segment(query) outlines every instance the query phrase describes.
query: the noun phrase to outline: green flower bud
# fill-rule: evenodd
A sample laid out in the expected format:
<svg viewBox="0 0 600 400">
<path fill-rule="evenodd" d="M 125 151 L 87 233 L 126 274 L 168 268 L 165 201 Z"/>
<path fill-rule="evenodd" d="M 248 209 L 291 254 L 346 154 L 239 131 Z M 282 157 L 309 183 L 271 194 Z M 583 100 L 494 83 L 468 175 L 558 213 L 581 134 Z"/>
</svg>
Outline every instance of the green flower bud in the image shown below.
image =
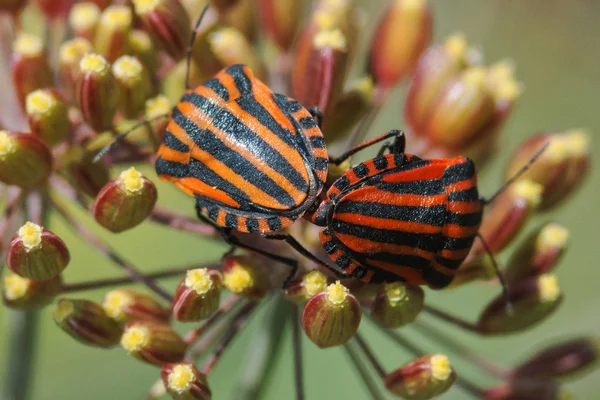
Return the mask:
<svg viewBox="0 0 600 400">
<path fill-rule="evenodd" d="M 233 293 L 254 300 L 260 300 L 265 296 L 270 288 L 270 282 L 267 273 L 258 259 L 245 255 L 240 256 L 228 256 L 223 259 L 223 265 L 222 269 L 224 286 Z"/>
<path fill-rule="evenodd" d="M 57 276 L 52 279 L 44 281 L 34 281 L 12 273 L 8 273 L 3 279 L 2 295 L 4 303 L 9 307 L 17 309 L 31 309 L 40 308 L 49 304 L 54 300 L 55 296 L 61 292 L 62 286 L 62 280 L 61 276 Z"/>
<path fill-rule="evenodd" d="M 184 322 L 193 322 L 208 318 L 217 310 L 219 306 L 222 281 L 221 275 L 219 271 L 204 268 L 200 268 L 187 271 L 186 275 L 179 284 L 172 305 L 172 312 L 174 319 Z"/>
<path fill-rule="evenodd" d="M 84 2 L 80 3 L 74 4 L 70 11 L 68 19 L 69 25 L 71 28 L 75 37 L 83 38 L 90 41 L 94 40 L 96 29 L 100 19 L 100 8 L 94 2 Z"/>
<path fill-rule="evenodd" d="M 49 146 L 53 146 L 62 142 L 67 138 L 71 129 L 71 123 L 69 117 L 69 107 L 67 102 L 59 92 L 53 89 L 42 89 L 34 91 L 27 95 L 25 108 L 30 128 L 32 133 L 42 138 Z"/>
<path fill-rule="evenodd" d="M 113 62 L 119 57 L 129 52 L 128 43 L 128 37 L 132 27 L 132 15 L 129 7 L 121 5 L 111 5 L 102 12 L 96 31 L 94 41 L 95 51 L 103 55 L 109 62 Z"/>
<path fill-rule="evenodd" d="M 149 95 L 151 90 L 150 78 L 147 71 L 143 65 L 137 58 L 125 55 L 117 59 L 112 66 L 113 74 L 117 81 L 120 91 L 120 96 L 119 109 L 126 118 L 135 118 L 141 113 L 145 106 L 145 102 Z"/>
<path fill-rule="evenodd" d="M 62 43 L 59 49 L 59 58 L 58 62 L 59 66 L 59 73 L 61 84 L 62 84 L 66 94 L 70 100 L 75 100 L 76 90 L 76 83 L 78 78 L 79 66 L 82 58 L 87 54 L 93 52 L 93 46 L 89 40 L 81 38 L 75 38 Z"/>
<path fill-rule="evenodd" d="M 375 320 L 384 328 L 396 328 L 413 322 L 422 310 L 424 302 L 424 290 L 418 286 L 407 285 L 400 282 L 393 282 L 395 283 L 386 284 L 383 291 L 379 293 L 371 305 L 371 313 Z"/>
<path fill-rule="evenodd" d="M 52 165 L 53 161 L 51 152 L 47 146 L 41 139 L 34 135 L 0 130 L 0 182 L 25 188 L 33 188 L 45 183 L 52 170 Z"/>
<path fill-rule="evenodd" d="M 184 357 L 187 345 L 175 331 L 170 326 L 159 323 L 147 321 L 135 321 L 129 323 L 125 326 L 125 330 L 121 338 L 121 345 L 129 354 L 138 359 L 147 363 L 159 366 L 169 363 L 180 362 Z"/>
<path fill-rule="evenodd" d="M 286 298 L 297 303 L 304 303 L 315 295 L 326 290 L 327 286 L 327 276 L 318 270 L 313 270 L 305 274 L 290 281 L 285 290 L 285 294 Z"/>
<path fill-rule="evenodd" d="M 448 390 L 456 380 L 456 375 L 448 357 L 442 354 L 437 354 L 433 355 L 429 355 L 418 358 L 388 374 L 384 379 L 384 384 L 389 391 L 405 399 L 416 400 L 426 400 L 442 394 Z"/>
<path fill-rule="evenodd" d="M 17 35 L 13 48 L 13 56 L 11 64 L 12 78 L 20 104 L 24 107 L 26 95 L 37 89 L 47 87 L 51 87 L 53 84 L 52 70 L 48 63 L 47 55 L 44 49 L 42 40 L 38 37 L 20 31 Z"/>
<path fill-rule="evenodd" d="M 153 321 L 167 323 L 170 317 L 170 311 L 151 296 L 131 289 L 116 289 L 107 293 L 104 299 L 103 308 L 108 316 L 122 324 L 130 321 L 141 320 Z"/>
<path fill-rule="evenodd" d="M 161 375 L 163 383 L 167 391 L 174 400 L 210 400 L 212 396 L 207 380 L 206 376 L 199 371 L 196 367 L 191 364 L 183 363 L 171 364 L 164 365 L 161 369 Z"/>
</svg>

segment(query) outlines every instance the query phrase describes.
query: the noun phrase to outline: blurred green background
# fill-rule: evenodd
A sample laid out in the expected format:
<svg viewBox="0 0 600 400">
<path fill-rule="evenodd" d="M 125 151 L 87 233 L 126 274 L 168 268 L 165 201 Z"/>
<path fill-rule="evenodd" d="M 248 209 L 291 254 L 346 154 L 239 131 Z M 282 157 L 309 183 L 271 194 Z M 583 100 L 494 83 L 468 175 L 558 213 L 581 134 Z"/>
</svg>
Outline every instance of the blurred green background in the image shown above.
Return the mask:
<svg viewBox="0 0 600 400">
<path fill-rule="evenodd" d="M 506 129 L 502 152 L 480 178 L 481 193 L 492 193 L 500 184 L 504 162 L 523 139 L 537 132 L 583 127 L 591 134 L 594 157 L 600 155 L 600 109 L 597 97 L 600 93 L 600 2 L 589 0 L 537 0 L 519 1 L 497 0 L 432 0 L 436 39 L 440 40 L 453 32 L 462 31 L 481 49 L 488 63 L 509 57 L 516 62 L 518 79 L 524 83 L 526 89 Z M 597 205 L 600 192 L 598 169 L 594 163 L 592 172 L 584 187 L 564 206 L 552 214 L 538 216 L 539 221 L 553 220 L 565 225 L 572 230 L 570 247 L 557 272 L 566 300 L 554 317 L 523 334 L 491 339 L 482 339 L 425 315 L 421 317 L 474 350 L 500 363 L 510 365 L 546 342 L 561 338 L 599 333 L 600 283 L 600 212 Z M 157 370 L 132 359 L 119 348 L 108 351 L 84 347 L 58 330 L 52 321 L 49 308 L 40 314 L 41 331 L 38 340 L 32 392 L 34 400 L 77 399 L 140 399 L 158 376 Z M 155 271 L 162 267 L 217 259 L 224 248 L 221 244 L 204 242 L 190 235 L 174 232 L 146 223 L 137 229 L 117 236 L 103 235 L 127 258 L 147 271 Z M 341 349 L 320 350 L 304 339 L 306 399 L 365 399 L 369 397 Z M 80 242 L 58 218 L 52 218 L 50 228 L 62 235 L 72 251 L 72 262 L 65 279 L 71 282 L 115 275 L 120 273 L 89 246 Z M 235 342 L 209 380 L 215 399 L 235 399 L 234 387 L 241 371 L 253 368 L 243 363 L 246 349 L 252 337 L 249 333 L 260 324 L 260 316 L 256 314 L 247 330 Z M 428 292 L 428 301 L 472 321 L 497 290 L 483 284 L 446 292 Z M 277 364 L 263 399 L 293 399 L 293 373 L 289 332 L 285 330 L 283 350 L 277 357 Z M 392 369 L 408 361 L 409 354 L 365 323 L 361 327 L 387 368 Z M 404 126 L 399 118 L 404 87 L 399 89 L 373 127 L 372 134 Z M 600 397 L 600 373 L 596 371 L 579 380 L 566 383 L 566 387 L 580 399 L 596 399 Z M 160 203 L 193 213 L 192 200 L 160 184 Z M 0 306 L 0 371 L 6 371 L 7 331 L 11 312 Z M 459 373 L 484 387 L 493 383 L 478 370 L 449 353 Z M 368 30 L 383 8 L 384 1 L 369 1 L 364 9 Z M 445 352 L 444 348 L 426 340 L 409 327 L 402 331 L 430 352 Z M 470 397 L 456 386 L 441 398 L 462 399 Z M 101 300 L 103 291 L 83 293 L 86 298 Z M 164 285 L 172 289 L 177 282 L 169 281 Z M 91 221 L 87 215 L 78 214 L 85 221 Z"/>
</svg>

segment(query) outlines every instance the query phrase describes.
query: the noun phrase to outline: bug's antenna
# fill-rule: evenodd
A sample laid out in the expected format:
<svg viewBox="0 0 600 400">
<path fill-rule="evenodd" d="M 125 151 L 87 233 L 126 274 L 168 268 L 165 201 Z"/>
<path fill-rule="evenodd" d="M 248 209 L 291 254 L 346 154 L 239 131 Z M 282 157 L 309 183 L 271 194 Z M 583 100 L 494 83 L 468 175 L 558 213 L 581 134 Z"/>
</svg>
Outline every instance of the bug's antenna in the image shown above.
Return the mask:
<svg viewBox="0 0 600 400">
<path fill-rule="evenodd" d="M 530 168 L 533 163 L 537 160 L 548 147 L 551 144 L 548 142 L 539 150 L 537 152 L 527 163 L 523 166 L 507 181 L 499 188 L 497 192 L 493 194 L 490 198 L 486 199 L 482 199 L 483 204 L 489 204 L 493 202 L 506 188 L 517 180 L 526 170 Z"/>
<path fill-rule="evenodd" d="M 209 7 L 208 3 L 204 8 L 196 23 L 191 35 L 190 40 L 188 47 L 186 51 L 186 69 L 185 90 L 189 89 L 190 69 L 192 49 L 195 39 L 197 35 L 197 31 Z"/>
<path fill-rule="evenodd" d="M 488 255 L 502 288 L 502 295 L 504 299 L 506 305 L 507 315 L 513 315 L 514 312 L 511 301 L 510 302 L 508 287 L 505 280 L 503 276 L 500 272 L 498 265 L 489 247 L 484 239 L 478 231 L 477 236 L 480 240 L 484 249 Z"/>
<path fill-rule="evenodd" d="M 109 152 L 116 143 L 122 141 L 128 134 L 137 129 L 141 126 L 148 124 L 153 121 L 162 118 L 169 117 L 169 114 L 162 114 L 151 118 L 147 119 L 136 124 L 132 127 L 126 131 L 122 133 L 117 135 L 109 144 L 104 147 L 94 156 L 93 161 L 95 163 L 99 161 L 105 154 Z"/>
</svg>

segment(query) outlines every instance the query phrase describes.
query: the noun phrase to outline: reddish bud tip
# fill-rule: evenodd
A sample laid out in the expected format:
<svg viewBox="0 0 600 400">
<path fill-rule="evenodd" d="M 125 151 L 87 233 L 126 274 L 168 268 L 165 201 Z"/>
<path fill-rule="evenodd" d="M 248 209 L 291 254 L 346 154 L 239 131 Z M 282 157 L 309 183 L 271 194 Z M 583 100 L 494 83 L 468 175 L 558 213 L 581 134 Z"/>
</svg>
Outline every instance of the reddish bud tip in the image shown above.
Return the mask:
<svg viewBox="0 0 600 400">
<path fill-rule="evenodd" d="M 163 366 L 161 370 L 161 375 L 164 386 L 173 399 L 178 400 L 210 400 L 212 396 L 207 380 L 206 376 L 199 371 L 196 367 L 191 364 L 183 363 L 178 364 L 168 364 Z"/>
<path fill-rule="evenodd" d="M 405 399 L 420 400 L 431 399 L 447 391 L 452 385 L 456 379 L 456 375 L 452 366 L 447 356 L 439 354 L 420 357 L 401 367 L 388 374 L 384 379 L 384 384 L 389 391 Z"/>
<path fill-rule="evenodd" d="M 200 321 L 209 317 L 217 310 L 219 305 L 222 282 L 222 278 L 219 271 L 204 268 L 200 268 L 187 271 L 186 275 L 179 284 L 172 305 L 172 313 L 174 318 L 179 321 L 186 322 Z"/>
<path fill-rule="evenodd" d="M 183 359 L 186 349 L 186 344 L 181 338 L 170 326 L 154 322 L 144 321 L 136 321 L 128 323 L 125 327 L 125 330 L 121 338 L 121 345 L 129 354 L 138 359 L 147 363 L 159 366 L 169 363 L 179 362 Z"/>
<path fill-rule="evenodd" d="M 396 328 L 411 323 L 418 315 L 423 308 L 424 300 L 424 290 L 418 286 L 413 286 L 398 282 L 384 285 L 384 290 L 377 295 L 371 306 L 371 313 L 375 320 L 384 328 Z"/>
<path fill-rule="evenodd" d="M 0 130 L 0 182 L 25 188 L 32 188 L 44 184 L 52 171 L 52 155 L 48 147 L 41 139 L 34 135 Z"/>
<path fill-rule="evenodd" d="M 9 307 L 17 309 L 33 309 L 42 307 L 51 303 L 57 294 L 59 294 L 62 288 L 62 280 L 60 275 L 54 278 L 46 281 L 33 281 L 12 273 L 8 273 L 3 279 L 2 295 L 4 303 Z"/>
<path fill-rule="evenodd" d="M 170 316 L 170 312 L 168 308 L 164 307 L 150 295 L 142 293 L 129 289 L 116 289 L 107 293 L 104 299 L 103 307 L 107 315 L 122 324 L 130 321 L 139 320 L 153 321 L 167 323 Z"/>
<path fill-rule="evenodd" d="M 68 104 L 65 98 L 57 91 L 53 89 L 42 89 L 34 91 L 27 95 L 25 108 L 31 132 L 36 135 L 42 138 L 50 147 L 63 142 L 69 134 L 71 127 L 69 116 Z"/>
<path fill-rule="evenodd" d="M 258 259 L 243 255 L 241 256 L 228 256 L 223 259 L 223 283 L 226 288 L 235 294 L 255 300 L 261 300 L 266 294 L 270 287 L 270 282 L 264 267 Z"/>
</svg>

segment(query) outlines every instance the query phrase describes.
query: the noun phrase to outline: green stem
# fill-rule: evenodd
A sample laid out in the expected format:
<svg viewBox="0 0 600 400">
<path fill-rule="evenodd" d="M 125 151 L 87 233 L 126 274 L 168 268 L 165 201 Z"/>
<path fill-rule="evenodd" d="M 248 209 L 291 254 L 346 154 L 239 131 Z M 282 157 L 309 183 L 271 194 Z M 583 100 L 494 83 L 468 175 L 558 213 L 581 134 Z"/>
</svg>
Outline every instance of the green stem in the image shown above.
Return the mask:
<svg viewBox="0 0 600 400">
<path fill-rule="evenodd" d="M 354 346 L 356 345 L 351 342 L 344 345 L 344 349 L 354 366 L 357 372 L 358 372 L 370 395 L 373 400 L 383 400 L 384 398 L 379 389 L 378 386 L 369 373 L 364 363 L 360 358 Z"/>
<path fill-rule="evenodd" d="M 10 343 L 10 350 L 8 356 L 8 361 L 5 373 L 4 389 L 2 398 L 5 400 L 26 400 L 32 386 L 29 379 L 31 379 L 35 352 L 35 339 L 37 334 L 38 316 L 37 311 L 10 311 L 8 314 L 11 326 L 7 343 Z"/>
</svg>

